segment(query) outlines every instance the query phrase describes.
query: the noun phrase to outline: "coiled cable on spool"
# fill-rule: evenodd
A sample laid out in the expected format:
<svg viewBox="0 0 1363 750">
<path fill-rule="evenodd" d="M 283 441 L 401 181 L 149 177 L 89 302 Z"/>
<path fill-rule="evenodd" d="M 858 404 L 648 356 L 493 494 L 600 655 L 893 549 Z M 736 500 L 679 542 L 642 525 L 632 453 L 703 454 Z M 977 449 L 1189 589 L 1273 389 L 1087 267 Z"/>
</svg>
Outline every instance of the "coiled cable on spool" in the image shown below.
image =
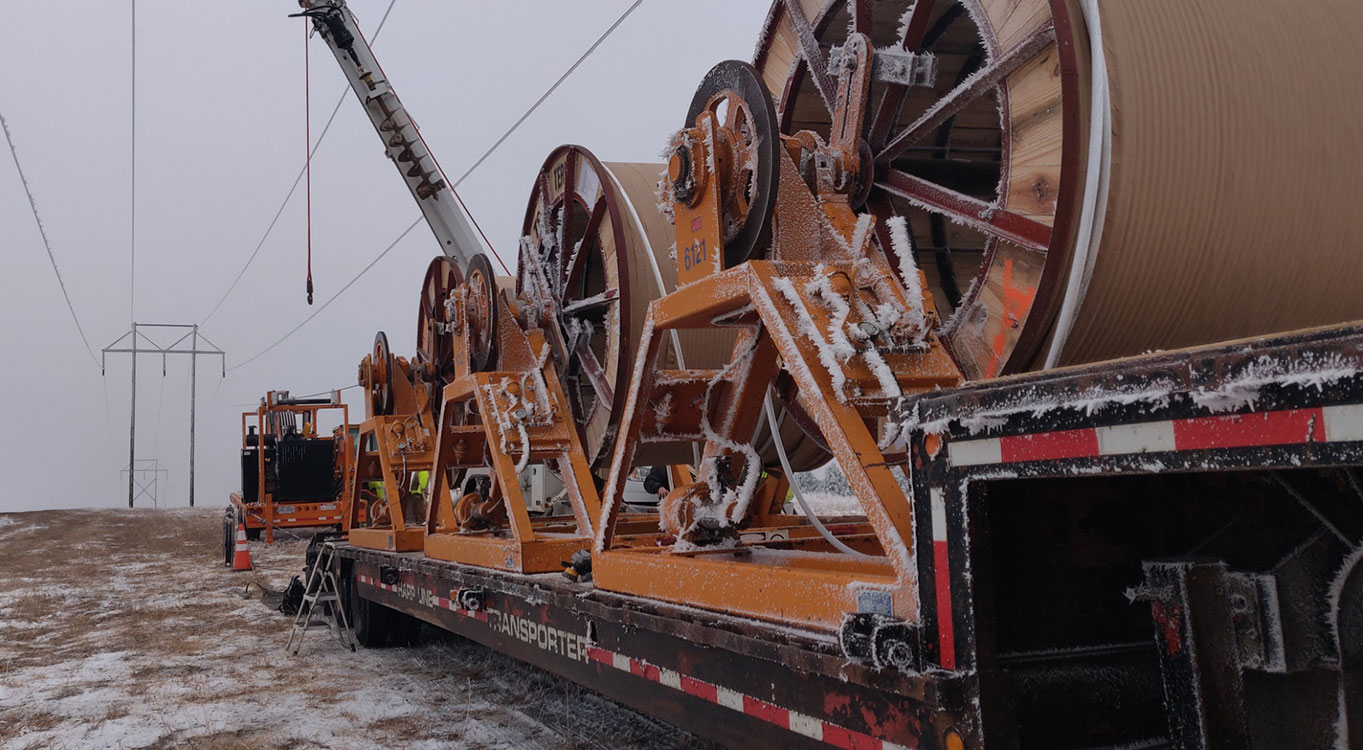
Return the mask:
<svg viewBox="0 0 1363 750">
<path fill-rule="evenodd" d="M 1111 166 L 1112 138 L 1112 114 L 1111 93 L 1097 0 L 1083 0 L 1080 5 L 1089 38 L 1091 54 L 1090 128 L 1085 181 L 1086 187 L 1068 282 L 1069 293 L 1065 297 L 1057 317 L 1054 335 L 1045 359 L 1045 367 L 1049 369 L 1058 366 L 1064 346 L 1070 334 L 1093 272 L 1108 206 Z"/>
<path fill-rule="evenodd" d="M 782 468 L 786 475 L 795 500 L 816 531 L 837 550 L 846 554 L 861 557 L 873 557 L 865 553 L 851 548 L 831 533 L 812 510 L 799 488 L 790 466 L 772 405 L 770 392 L 764 395 L 764 411 L 770 427 L 772 438 Z"/>
</svg>

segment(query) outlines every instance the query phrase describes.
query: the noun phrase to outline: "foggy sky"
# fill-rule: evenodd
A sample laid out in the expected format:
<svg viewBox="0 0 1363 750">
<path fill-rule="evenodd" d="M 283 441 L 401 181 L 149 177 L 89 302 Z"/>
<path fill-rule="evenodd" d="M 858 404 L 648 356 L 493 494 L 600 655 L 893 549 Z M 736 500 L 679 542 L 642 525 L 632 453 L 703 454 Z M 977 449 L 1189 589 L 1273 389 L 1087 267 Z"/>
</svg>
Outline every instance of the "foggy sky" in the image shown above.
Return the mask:
<svg viewBox="0 0 1363 750">
<path fill-rule="evenodd" d="M 200 323 L 237 275 L 286 194 L 304 159 L 304 31 L 294 0 L 137 1 L 137 216 L 134 315 L 139 323 Z M 0 0 L 5 22 L 0 51 L 0 110 L 7 119 L 72 300 L 95 353 L 128 330 L 130 319 L 130 3 L 126 0 L 70 0 L 60 3 Z M 13 165 L 7 153 L 0 156 L 0 344 L 5 410 L 0 511 L 125 504 L 129 403 L 128 356 L 113 356 L 103 380 L 70 319 Z M 460 195 L 509 267 L 534 177 L 548 152 L 564 142 L 584 145 L 605 161 L 656 161 L 705 71 L 723 58 L 751 59 L 767 0 L 647 0 L 460 189 Z M 449 176 L 461 175 L 631 3 L 627 0 L 576 3 L 398 0 L 373 50 Z M 385 330 L 396 353 L 409 356 L 414 346 L 418 290 L 425 267 L 439 249 L 423 223 L 340 299 L 282 346 L 222 379 L 216 361 L 200 359 L 197 506 L 220 507 L 237 484 L 240 414 L 271 388 L 302 394 L 351 385 L 377 330 Z M 346 101 L 312 163 L 313 272 L 319 305 L 368 263 L 420 214 L 322 39 L 310 41 L 313 138 L 345 89 Z M 249 271 L 202 332 L 227 352 L 229 368 L 256 354 L 306 317 L 304 204 L 301 187 Z M 189 363 L 186 357 L 161 360 L 143 356 L 138 373 L 138 458 L 156 458 L 171 472 L 161 494 L 170 505 L 185 505 L 187 494 Z M 364 32 L 371 37 L 388 0 L 349 0 Z M 363 418 L 357 388 L 346 392 L 355 418 Z"/>
</svg>

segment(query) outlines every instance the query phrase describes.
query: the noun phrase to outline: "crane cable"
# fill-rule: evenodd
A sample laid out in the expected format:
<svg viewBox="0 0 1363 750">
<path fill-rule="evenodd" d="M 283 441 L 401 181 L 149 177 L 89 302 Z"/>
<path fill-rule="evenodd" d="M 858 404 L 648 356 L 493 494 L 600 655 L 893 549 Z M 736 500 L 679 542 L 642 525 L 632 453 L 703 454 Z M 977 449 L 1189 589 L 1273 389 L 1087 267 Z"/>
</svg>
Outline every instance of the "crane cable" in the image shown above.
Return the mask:
<svg viewBox="0 0 1363 750">
<path fill-rule="evenodd" d="M 452 191 L 461 184 L 549 97 L 622 23 L 644 0 L 635 0 L 617 19 L 486 152 L 451 185 Z M 245 366 L 277 347 L 313 319 L 385 257 L 393 248 L 424 220 L 424 216 L 418 216 L 375 258 L 321 306 L 296 326 L 260 352 L 239 364 L 227 369 L 229 372 Z"/>
<path fill-rule="evenodd" d="M 351 87 L 347 84 L 338 99 L 316 142 L 308 155 L 308 160 L 298 173 L 293 183 L 256 246 L 228 288 L 206 316 L 200 322 L 201 327 L 214 316 L 238 285 L 272 233 L 297 188 L 304 178 L 307 165 L 316 153 L 347 98 L 353 94 Z M 374 33 L 375 42 L 382 30 L 397 0 L 390 1 Z"/>
<path fill-rule="evenodd" d="M 304 23 L 305 101 L 305 150 L 306 200 L 307 250 L 307 266 L 306 289 L 307 302 L 310 307 L 314 300 L 314 290 L 312 272 L 311 169 L 310 102 L 310 57 L 308 48 L 309 34 L 311 22 L 305 18 Z"/>
</svg>

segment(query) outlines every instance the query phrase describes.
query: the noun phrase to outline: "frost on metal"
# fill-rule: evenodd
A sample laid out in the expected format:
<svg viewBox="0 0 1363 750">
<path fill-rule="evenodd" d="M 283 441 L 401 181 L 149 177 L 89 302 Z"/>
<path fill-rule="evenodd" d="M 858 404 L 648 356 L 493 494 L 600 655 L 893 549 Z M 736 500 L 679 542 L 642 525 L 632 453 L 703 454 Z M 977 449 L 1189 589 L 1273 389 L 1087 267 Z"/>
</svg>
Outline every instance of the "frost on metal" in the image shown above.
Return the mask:
<svg viewBox="0 0 1363 750">
<path fill-rule="evenodd" d="M 905 287 L 909 308 L 910 322 L 919 332 L 919 343 L 928 331 L 928 322 L 923 302 L 924 292 L 916 260 L 913 243 L 909 234 L 905 217 L 896 216 L 887 220 L 886 225 L 891 238 L 891 248 L 899 263 L 901 279 Z"/>
<path fill-rule="evenodd" d="M 674 200 L 666 167 L 661 173 L 655 187 L 655 204 L 659 213 L 664 216 L 670 225 L 675 225 L 675 217 Z M 670 159 L 670 151 L 664 151 L 664 159 Z"/>
<path fill-rule="evenodd" d="M 902 44 L 906 39 L 908 31 L 909 25 L 917 8 L 918 3 L 915 1 L 906 9 L 900 17 L 896 32 L 896 37 Z"/>
<path fill-rule="evenodd" d="M 820 361 L 832 380 L 833 393 L 838 402 L 845 402 L 846 397 L 843 391 L 845 383 L 845 374 L 830 345 L 824 339 L 814 321 L 805 307 L 792 281 L 784 276 L 774 280 L 773 285 L 786 299 L 796 313 L 798 322 L 798 331 L 814 345 Z"/>
<path fill-rule="evenodd" d="M 1083 412 L 1087 416 L 1097 415 L 1109 409 L 1144 403 L 1147 411 L 1167 407 L 1172 396 L 1180 387 L 1173 379 L 1152 379 L 1127 386 L 1093 387 L 1072 396 L 1058 396 L 1048 387 L 1033 387 L 1023 390 L 998 407 L 966 414 L 957 414 L 927 422 L 921 422 L 916 407 L 903 418 L 903 430 L 921 430 L 929 434 L 939 434 L 946 431 L 954 421 L 972 435 L 987 434 L 1004 426 L 1010 418 L 1024 414 L 1036 419 L 1061 409 Z"/>
<path fill-rule="evenodd" d="M 981 328 L 987 320 L 987 311 L 981 306 L 974 304 L 978 287 L 983 274 L 979 274 L 972 279 L 970 284 L 962 295 L 960 304 L 951 314 L 940 328 L 941 335 L 948 336 L 953 334 L 968 318 L 973 317 L 966 311 L 974 311 L 984 314 L 979 322 Z"/>
<path fill-rule="evenodd" d="M 1359 547 L 1347 557 L 1331 583 L 1327 593 L 1329 620 L 1328 624 L 1340 659 L 1344 658 L 1344 645 L 1339 628 L 1343 590 L 1350 576 L 1363 562 L 1363 547 Z M 1343 679 L 1339 684 L 1337 716 L 1334 726 L 1335 733 L 1334 746 L 1337 750 L 1349 750 L 1349 731 Z"/>
<path fill-rule="evenodd" d="M 1309 352 L 1285 365 L 1266 356 L 1258 358 L 1242 373 L 1212 388 L 1199 388 L 1190 394 L 1196 404 L 1214 413 L 1254 408 L 1260 399 L 1260 390 L 1267 385 L 1292 386 L 1303 389 L 1314 388 L 1318 393 L 1328 385 L 1359 375 L 1358 367 L 1337 354 L 1317 355 Z"/>
</svg>

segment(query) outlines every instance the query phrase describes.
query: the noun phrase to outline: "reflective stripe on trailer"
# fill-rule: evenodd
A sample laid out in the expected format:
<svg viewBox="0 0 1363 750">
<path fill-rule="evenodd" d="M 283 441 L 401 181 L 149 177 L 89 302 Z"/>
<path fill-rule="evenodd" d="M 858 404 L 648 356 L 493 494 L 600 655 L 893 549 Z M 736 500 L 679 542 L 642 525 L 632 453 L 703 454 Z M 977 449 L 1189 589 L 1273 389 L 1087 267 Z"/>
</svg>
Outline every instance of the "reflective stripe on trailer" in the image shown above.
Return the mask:
<svg viewBox="0 0 1363 750">
<path fill-rule="evenodd" d="M 821 742 L 848 750 L 909 750 L 906 746 L 880 739 L 813 716 L 772 704 L 755 697 L 626 655 L 596 646 L 589 646 L 586 657 L 591 661 L 730 709 Z M 422 589 L 432 602 L 438 602 L 438 607 L 487 623 L 488 613 L 484 610 L 471 611 L 460 607 L 457 603 L 428 589 Z M 357 581 L 387 591 L 397 593 L 398 587 L 361 574 L 356 576 Z"/>
<path fill-rule="evenodd" d="M 930 489 L 931 503 L 933 562 L 939 648 L 939 663 L 945 669 L 955 669 L 954 627 L 950 580 L 950 571 L 947 536 L 947 522 L 944 493 L 939 487 Z"/>
<path fill-rule="evenodd" d="M 1363 404 L 1205 417 L 1057 431 L 1005 437 L 948 442 L 948 459 L 953 466 L 960 467 L 1066 459 L 1232 448 L 1260 447 L 1317 443 L 1363 441 Z"/>
<path fill-rule="evenodd" d="M 588 649 L 588 658 L 601 665 L 634 675 L 692 696 L 837 747 L 876 750 L 906 750 L 905 746 L 890 742 L 844 727 L 813 716 L 772 704 L 755 697 L 712 683 L 694 678 L 629 656 L 593 646 Z"/>
</svg>

